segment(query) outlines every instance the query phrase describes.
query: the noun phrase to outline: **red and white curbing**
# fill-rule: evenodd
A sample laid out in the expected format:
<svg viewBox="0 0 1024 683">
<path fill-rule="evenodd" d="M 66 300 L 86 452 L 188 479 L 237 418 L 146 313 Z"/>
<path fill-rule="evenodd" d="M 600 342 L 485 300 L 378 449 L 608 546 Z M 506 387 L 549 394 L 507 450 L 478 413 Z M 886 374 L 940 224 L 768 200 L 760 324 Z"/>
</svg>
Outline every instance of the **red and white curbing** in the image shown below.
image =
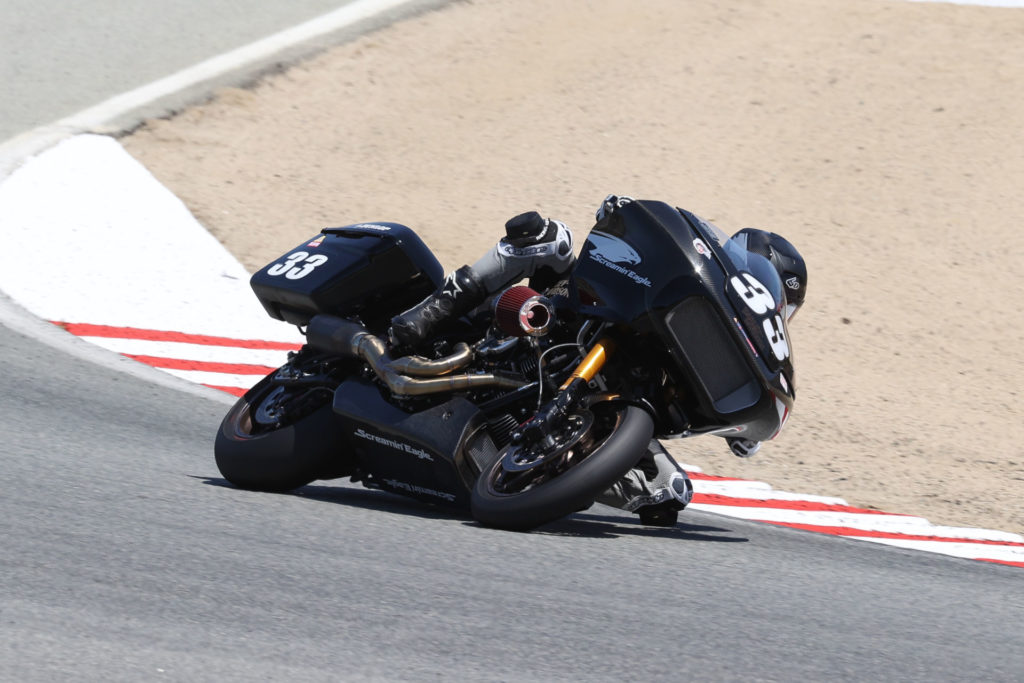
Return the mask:
<svg viewBox="0 0 1024 683">
<path fill-rule="evenodd" d="M 303 338 L 293 328 L 268 318 L 252 294 L 244 268 L 193 218 L 184 206 L 111 138 L 84 134 L 70 139 L 29 161 L 0 186 L 0 289 L 37 316 L 51 321 L 83 339 L 189 381 L 238 395 L 284 361 L 288 351 L 298 348 Z M 919 550 L 1024 567 L 1024 537 L 1012 533 L 981 529 L 936 526 L 922 518 L 851 507 L 841 498 L 776 491 L 766 483 L 706 475 L 699 467 L 686 465 L 697 491 L 691 508 L 723 515 Z"/>
<path fill-rule="evenodd" d="M 127 327 L 51 321 L 72 334 L 92 343 L 187 380 L 240 396 L 264 376 L 285 362 L 287 352 L 300 349 L 300 343 L 257 340 L 249 340 Z"/>
<path fill-rule="evenodd" d="M 854 507 L 841 498 L 776 491 L 767 483 L 702 474 L 698 469 L 685 466 L 693 481 L 696 494 L 691 508 L 739 518 L 877 543 L 1015 566 L 1024 567 L 1024 537 L 1014 533 L 984 529 L 933 525 L 925 518 Z"/>
</svg>

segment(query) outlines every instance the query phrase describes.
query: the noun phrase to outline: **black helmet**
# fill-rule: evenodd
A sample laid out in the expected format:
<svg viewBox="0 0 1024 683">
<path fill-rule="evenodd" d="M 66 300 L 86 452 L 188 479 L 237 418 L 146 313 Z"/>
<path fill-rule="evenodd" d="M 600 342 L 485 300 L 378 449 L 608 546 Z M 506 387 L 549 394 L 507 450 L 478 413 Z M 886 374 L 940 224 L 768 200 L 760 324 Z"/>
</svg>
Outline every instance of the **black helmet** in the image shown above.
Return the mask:
<svg viewBox="0 0 1024 683">
<path fill-rule="evenodd" d="M 804 302 L 807 279 L 807 273 L 805 261 L 795 247 L 787 240 L 778 234 L 753 228 L 744 228 L 735 234 L 731 239 L 747 250 L 761 255 L 768 259 L 776 269 L 784 285 L 787 301 L 786 316 L 789 320 Z"/>
</svg>

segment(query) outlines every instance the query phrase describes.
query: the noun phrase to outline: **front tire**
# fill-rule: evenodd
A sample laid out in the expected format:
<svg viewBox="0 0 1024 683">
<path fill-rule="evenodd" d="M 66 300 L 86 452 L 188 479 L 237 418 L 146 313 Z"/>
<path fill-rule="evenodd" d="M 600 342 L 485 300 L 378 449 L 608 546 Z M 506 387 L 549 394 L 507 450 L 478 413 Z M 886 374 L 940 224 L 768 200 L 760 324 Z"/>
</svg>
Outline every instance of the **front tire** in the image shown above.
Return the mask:
<svg viewBox="0 0 1024 683">
<path fill-rule="evenodd" d="M 215 457 L 218 468 L 226 480 L 241 488 L 265 491 L 284 492 L 303 486 L 316 479 L 343 476 L 350 468 L 343 458 L 344 438 L 338 421 L 331 408 L 330 392 L 323 388 L 324 395 L 310 397 L 315 405 L 319 400 L 323 402 L 299 417 L 273 422 L 272 406 L 297 397 L 286 394 L 289 390 L 273 384 L 273 374 L 261 381 L 237 401 L 222 421 L 215 443 Z"/>
<path fill-rule="evenodd" d="M 528 484 L 521 490 L 510 490 L 506 483 L 510 474 L 504 465 L 506 459 L 502 457 L 478 477 L 472 493 L 471 506 L 473 517 L 483 525 L 511 530 L 525 531 L 566 516 L 590 505 L 596 497 L 628 472 L 640 460 L 653 434 L 653 420 L 647 412 L 638 407 L 624 404 L 599 404 L 592 408 L 597 415 L 593 429 L 597 430 L 595 440 L 579 461 L 553 476 L 540 474 L 537 483 Z"/>
</svg>

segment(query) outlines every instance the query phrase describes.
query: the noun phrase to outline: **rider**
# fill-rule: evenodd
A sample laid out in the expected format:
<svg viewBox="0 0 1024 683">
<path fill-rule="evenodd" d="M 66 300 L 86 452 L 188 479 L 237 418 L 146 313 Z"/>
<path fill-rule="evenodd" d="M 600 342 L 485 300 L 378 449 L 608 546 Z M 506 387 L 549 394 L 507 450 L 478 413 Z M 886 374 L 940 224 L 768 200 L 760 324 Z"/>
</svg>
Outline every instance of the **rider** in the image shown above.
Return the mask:
<svg viewBox="0 0 1024 683">
<path fill-rule="evenodd" d="M 429 338 L 444 322 L 456 319 L 478 307 L 489 297 L 528 277 L 532 289 L 543 291 L 565 277 L 575 265 L 571 232 L 563 222 L 542 218 L 535 210 L 514 217 L 505 224 L 506 236 L 472 266 L 465 265 L 450 274 L 437 291 L 415 306 L 392 319 L 390 333 L 392 344 L 413 348 Z M 645 454 L 631 471 L 597 498 L 598 502 L 636 513 L 645 525 L 674 526 L 678 513 L 692 500 L 693 488 L 687 475 L 656 439 L 652 439 Z M 806 283 L 806 270 L 803 259 L 790 243 L 776 234 L 747 227 L 732 237 L 744 248 L 767 257 L 777 269 L 786 288 L 787 300 L 786 315 L 789 320 L 803 301 Z M 739 438 L 727 438 L 731 450 L 740 457 L 748 457 L 758 451 L 761 443 Z M 595 215 L 599 221 L 633 199 L 608 195 Z"/>
</svg>

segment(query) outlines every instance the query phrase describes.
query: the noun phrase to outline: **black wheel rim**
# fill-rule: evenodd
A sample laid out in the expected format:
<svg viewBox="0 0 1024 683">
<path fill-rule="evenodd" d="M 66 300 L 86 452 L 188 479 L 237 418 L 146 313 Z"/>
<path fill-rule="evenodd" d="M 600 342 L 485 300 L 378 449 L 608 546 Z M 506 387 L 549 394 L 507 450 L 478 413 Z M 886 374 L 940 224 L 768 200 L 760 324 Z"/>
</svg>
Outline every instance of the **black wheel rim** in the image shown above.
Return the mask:
<svg viewBox="0 0 1024 683">
<path fill-rule="evenodd" d="M 567 424 L 555 438 L 555 443 L 537 448 L 533 451 L 510 446 L 488 474 L 487 487 L 493 496 L 512 496 L 519 495 L 556 477 L 567 470 L 580 464 L 606 440 L 615 429 L 620 415 L 601 410 L 597 415 L 587 409 L 571 415 L 567 420 Z"/>
</svg>

